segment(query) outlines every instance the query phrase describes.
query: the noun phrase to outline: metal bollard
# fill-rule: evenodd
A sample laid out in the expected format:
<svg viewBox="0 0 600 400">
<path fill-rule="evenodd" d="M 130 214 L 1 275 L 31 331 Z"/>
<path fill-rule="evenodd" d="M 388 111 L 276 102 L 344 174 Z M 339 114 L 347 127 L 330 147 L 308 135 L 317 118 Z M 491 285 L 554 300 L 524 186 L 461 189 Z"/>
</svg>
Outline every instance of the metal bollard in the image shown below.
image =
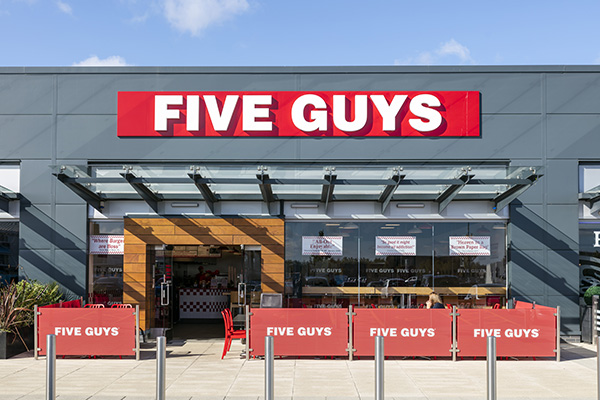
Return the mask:
<svg viewBox="0 0 600 400">
<path fill-rule="evenodd" d="M 496 369 L 496 338 L 493 336 L 488 336 L 487 341 L 487 400 L 496 400 L 497 398 Z"/>
<path fill-rule="evenodd" d="M 375 339 L 375 400 L 384 400 L 384 340 L 383 336 L 376 336 Z"/>
<path fill-rule="evenodd" d="M 273 336 L 265 336 L 265 400 L 274 400 L 274 340 Z"/>
<path fill-rule="evenodd" d="M 56 400 L 56 336 L 53 334 L 49 334 L 45 337 L 47 338 L 46 355 L 46 400 Z"/>
<path fill-rule="evenodd" d="M 158 336 L 157 339 L 157 346 L 156 357 L 157 361 L 156 378 L 156 400 L 165 400 L 166 398 L 166 343 L 166 336 Z"/>
</svg>

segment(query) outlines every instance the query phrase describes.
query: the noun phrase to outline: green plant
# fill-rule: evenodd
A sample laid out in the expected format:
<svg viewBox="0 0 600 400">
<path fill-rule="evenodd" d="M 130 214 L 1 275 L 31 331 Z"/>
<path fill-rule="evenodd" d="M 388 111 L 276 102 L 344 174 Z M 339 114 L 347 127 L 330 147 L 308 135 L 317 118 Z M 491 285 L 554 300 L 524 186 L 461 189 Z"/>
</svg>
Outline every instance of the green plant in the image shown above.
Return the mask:
<svg viewBox="0 0 600 400">
<path fill-rule="evenodd" d="M 12 282 L 5 286 L 0 287 L 0 331 L 12 332 L 17 338 L 18 336 L 25 345 L 18 328 L 30 326 L 34 324 L 34 305 L 40 306 L 59 302 L 62 295 L 59 287 L 55 282 L 48 284 L 42 284 L 35 281 L 23 280 L 18 282 Z"/>
<path fill-rule="evenodd" d="M 592 296 L 596 295 L 600 295 L 600 286 L 591 286 L 585 291 L 584 296 L 584 300 L 587 305 L 591 305 L 592 303 Z"/>
</svg>

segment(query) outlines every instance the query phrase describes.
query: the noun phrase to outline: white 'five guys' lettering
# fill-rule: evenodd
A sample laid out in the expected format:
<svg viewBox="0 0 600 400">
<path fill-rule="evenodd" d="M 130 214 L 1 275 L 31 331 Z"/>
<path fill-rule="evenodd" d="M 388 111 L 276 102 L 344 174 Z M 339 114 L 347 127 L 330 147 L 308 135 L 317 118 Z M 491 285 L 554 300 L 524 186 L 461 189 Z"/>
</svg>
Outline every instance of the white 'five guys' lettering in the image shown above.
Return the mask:
<svg viewBox="0 0 600 400">
<path fill-rule="evenodd" d="M 332 106 L 331 104 L 333 124 L 338 130 L 350 133 L 359 131 L 365 127 L 368 121 L 368 106 L 369 100 L 382 118 L 382 131 L 392 132 L 397 129 L 398 115 L 408 99 L 408 95 L 394 95 L 389 104 L 384 95 L 378 94 L 370 95 L 360 94 L 353 97 L 353 110 L 349 110 L 349 104 L 347 95 L 333 95 Z M 201 109 L 203 103 L 213 128 L 217 132 L 227 131 L 231 127 L 236 107 L 240 100 L 240 95 L 226 95 L 220 112 L 216 95 L 186 95 L 186 131 L 195 132 L 200 130 Z M 291 108 L 291 120 L 294 126 L 304 132 L 326 131 L 330 128 L 328 125 L 327 102 L 317 94 L 303 94 L 295 100 Z M 261 94 L 259 95 L 243 95 L 241 99 L 242 105 L 242 114 L 241 119 L 243 131 L 273 131 L 273 121 L 268 120 L 274 96 Z M 434 108 L 442 106 L 440 100 L 432 94 L 419 94 L 410 99 L 409 110 L 416 117 L 408 120 L 409 125 L 418 132 L 425 133 L 434 131 L 442 125 L 443 119 L 439 111 Z M 168 130 L 169 121 L 177 122 L 182 117 L 180 109 L 170 107 L 184 105 L 184 95 L 155 95 L 154 130 L 163 132 Z M 349 121 L 347 116 L 353 114 L 353 119 Z M 310 107 L 306 116 L 307 107 Z"/>
</svg>

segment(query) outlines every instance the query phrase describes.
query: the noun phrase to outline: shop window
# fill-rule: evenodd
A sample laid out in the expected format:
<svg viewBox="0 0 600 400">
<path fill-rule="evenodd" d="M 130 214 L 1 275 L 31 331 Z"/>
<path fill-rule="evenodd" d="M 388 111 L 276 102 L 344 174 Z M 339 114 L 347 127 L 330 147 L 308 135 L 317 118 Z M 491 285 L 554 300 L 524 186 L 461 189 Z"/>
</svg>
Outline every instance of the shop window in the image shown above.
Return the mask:
<svg viewBox="0 0 600 400">
<path fill-rule="evenodd" d="M 600 222 L 587 222 L 582 221 L 579 225 L 579 242 L 580 254 L 579 258 L 580 272 L 580 283 L 579 292 L 581 299 L 587 289 L 591 286 L 600 286 Z"/>
<path fill-rule="evenodd" d="M 18 281 L 19 247 L 19 222 L 15 221 L 11 221 L 9 222 L 0 222 L 0 285 L 7 284 L 13 281 Z"/>
<path fill-rule="evenodd" d="M 286 243 L 285 292 L 287 305 L 291 307 L 346 307 L 350 304 L 375 307 L 418 307 L 432 290 L 441 293 L 446 303 L 464 307 L 490 307 L 497 303 L 504 303 L 506 295 L 506 224 L 502 222 L 419 222 L 286 222 Z"/>
<path fill-rule="evenodd" d="M 88 303 L 104 304 L 106 306 L 123 302 L 123 239 L 124 227 L 122 219 L 121 221 L 94 221 L 90 223 L 90 234 L 88 242 L 89 254 L 89 258 Z"/>
</svg>

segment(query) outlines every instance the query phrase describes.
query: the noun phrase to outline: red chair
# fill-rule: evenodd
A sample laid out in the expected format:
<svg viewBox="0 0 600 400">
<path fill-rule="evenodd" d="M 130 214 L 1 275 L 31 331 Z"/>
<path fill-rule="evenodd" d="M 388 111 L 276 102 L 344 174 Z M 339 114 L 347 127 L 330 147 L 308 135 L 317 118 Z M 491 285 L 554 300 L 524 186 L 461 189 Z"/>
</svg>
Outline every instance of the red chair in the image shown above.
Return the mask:
<svg viewBox="0 0 600 400">
<path fill-rule="evenodd" d="M 113 304 L 112 303 L 111 308 L 133 308 L 131 304 Z"/>
<path fill-rule="evenodd" d="M 102 304 L 87 304 L 83 307 L 86 308 L 104 308 L 106 307 Z"/>
<path fill-rule="evenodd" d="M 495 303 L 493 306 L 493 309 L 499 309 L 501 308 L 499 303 Z"/>
<path fill-rule="evenodd" d="M 446 304 L 446 308 L 451 309 L 452 311 L 453 307 L 451 304 L 450 304 Z"/>
<path fill-rule="evenodd" d="M 225 310 L 221 312 L 224 320 L 225 332 L 225 340 L 223 352 L 221 359 L 223 359 L 226 354 L 230 349 L 231 345 L 233 339 L 242 339 L 246 338 L 246 330 L 235 330 L 233 327 L 233 321 L 231 312 L 229 309 L 225 309 Z"/>
</svg>

